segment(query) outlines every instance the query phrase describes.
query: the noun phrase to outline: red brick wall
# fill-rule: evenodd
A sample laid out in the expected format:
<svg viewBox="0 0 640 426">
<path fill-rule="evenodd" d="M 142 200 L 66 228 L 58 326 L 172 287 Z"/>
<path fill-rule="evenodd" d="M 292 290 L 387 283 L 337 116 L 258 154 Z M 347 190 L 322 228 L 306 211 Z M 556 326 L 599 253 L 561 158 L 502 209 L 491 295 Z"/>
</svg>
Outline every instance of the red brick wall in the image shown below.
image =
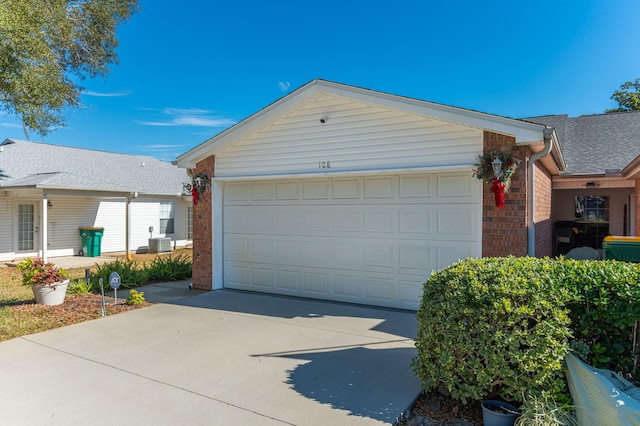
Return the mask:
<svg viewBox="0 0 640 426">
<path fill-rule="evenodd" d="M 213 272 L 212 231 L 213 224 L 212 197 L 211 187 L 210 189 L 201 194 L 198 204 L 193 206 L 193 227 L 194 231 L 193 240 L 193 271 L 192 284 L 194 289 L 208 290 L 212 289 Z M 211 156 L 197 163 L 194 174 L 205 172 L 211 181 L 213 181 L 215 160 L 214 156 Z"/>
<path fill-rule="evenodd" d="M 552 184 L 550 175 L 538 161 L 534 167 L 534 199 L 535 245 L 535 256 L 538 257 L 552 256 L 553 242 L 553 228 L 551 206 L 552 208 Z"/>
<path fill-rule="evenodd" d="M 505 204 L 503 208 L 496 208 L 494 195 L 490 190 L 490 184 L 483 184 L 483 211 L 482 234 L 482 257 L 498 257 L 511 255 L 520 256 L 527 256 L 527 202 L 526 198 L 527 176 L 527 159 L 530 151 L 524 146 L 516 146 L 514 137 L 484 131 L 483 152 L 492 151 L 511 152 L 515 158 L 522 161 L 511 179 L 511 188 L 510 193 L 505 194 Z"/>
</svg>

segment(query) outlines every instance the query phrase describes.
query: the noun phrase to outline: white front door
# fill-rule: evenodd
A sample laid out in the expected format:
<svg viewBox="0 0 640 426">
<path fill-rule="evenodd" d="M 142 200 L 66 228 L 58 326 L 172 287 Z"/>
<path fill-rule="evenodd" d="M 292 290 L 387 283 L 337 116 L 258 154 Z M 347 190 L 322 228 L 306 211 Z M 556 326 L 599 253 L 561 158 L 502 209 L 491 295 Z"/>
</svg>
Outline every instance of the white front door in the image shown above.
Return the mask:
<svg viewBox="0 0 640 426">
<path fill-rule="evenodd" d="M 225 183 L 223 219 L 223 279 L 224 287 L 408 309 L 418 309 L 423 285 L 432 271 L 464 258 L 480 256 L 480 189 L 470 173 L 462 172 L 435 173 L 238 182 Z"/>
<path fill-rule="evenodd" d="M 19 203 L 16 208 L 16 234 L 17 238 L 16 245 L 16 252 L 22 256 L 33 256 L 37 255 L 39 246 L 38 242 L 39 238 L 39 217 L 37 209 L 38 203 Z"/>
</svg>

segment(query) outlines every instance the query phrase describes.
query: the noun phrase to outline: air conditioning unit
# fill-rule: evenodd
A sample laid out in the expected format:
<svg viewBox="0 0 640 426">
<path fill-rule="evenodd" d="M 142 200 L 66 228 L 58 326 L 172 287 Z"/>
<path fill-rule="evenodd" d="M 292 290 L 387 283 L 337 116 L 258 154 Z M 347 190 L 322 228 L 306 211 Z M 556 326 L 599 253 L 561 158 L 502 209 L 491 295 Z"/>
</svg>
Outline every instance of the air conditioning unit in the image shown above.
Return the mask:
<svg viewBox="0 0 640 426">
<path fill-rule="evenodd" d="M 149 245 L 148 252 L 151 253 L 158 253 L 171 252 L 171 238 L 152 238 L 148 240 Z"/>
</svg>

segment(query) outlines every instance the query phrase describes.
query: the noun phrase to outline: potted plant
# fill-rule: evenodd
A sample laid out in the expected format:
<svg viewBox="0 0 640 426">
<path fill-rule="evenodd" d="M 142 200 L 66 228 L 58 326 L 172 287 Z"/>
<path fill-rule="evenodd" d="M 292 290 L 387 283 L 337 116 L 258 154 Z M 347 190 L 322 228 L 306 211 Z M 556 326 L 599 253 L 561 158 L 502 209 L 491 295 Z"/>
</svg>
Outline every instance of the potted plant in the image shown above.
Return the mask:
<svg viewBox="0 0 640 426">
<path fill-rule="evenodd" d="M 16 266 L 16 270 L 20 273 L 23 285 L 31 287 L 37 303 L 47 305 L 58 305 L 63 303 L 69 282 L 68 274 L 65 270 L 55 267 L 51 262 L 45 262 L 39 258 L 27 258 L 21 262 Z"/>
<path fill-rule="evenodd" d="M 486 400 L 481 403 L 483 414 L 483 418 L 484 426 L 513 426 L 519 413 L 518 409 L 512 405 L 503 401 L 495 400 Z"/>
</svg>

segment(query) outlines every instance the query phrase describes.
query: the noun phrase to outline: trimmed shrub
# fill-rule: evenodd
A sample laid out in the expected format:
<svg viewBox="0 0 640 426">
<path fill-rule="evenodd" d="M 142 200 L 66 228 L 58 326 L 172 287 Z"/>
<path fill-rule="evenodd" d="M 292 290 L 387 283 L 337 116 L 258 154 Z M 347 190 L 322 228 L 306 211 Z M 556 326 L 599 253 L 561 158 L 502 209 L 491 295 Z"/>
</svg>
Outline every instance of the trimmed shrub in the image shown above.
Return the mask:
<svg viewBox="0 0 640 426">
<path fill-rule="evenodd" d="M 91 282 L 92 288 L 96 291 L 100 291 L 99 278 L 102 278 L 105 289 L 109 289 L 109 278 L 112 273 L 116 272 L 120 275 L 122 288 L 132 288 L 144 285 L 148 278 L 147 272 L 139 267 L 138 263 L 134 261 L 132 262 L 116 259 L 115 261 L 96 266 L 96 272 L 91 275 Z"/>
<path fill-rule="evenodd" d="M 424 291 L 420 307 L 417 313 L 418 327 L 416 342 L 418 353 L 411 364 L 426 391 L 444 386 L 453 397 L 462 401 L 478 400 L 497 393 L 507 399 L 518 400 L 525 394 L 539 395 L 544 390 L 560 391 L 565 388 L 562 376 L 562 360 L 569 350 L 570 320 L 565 304 L 573 298 L 569 289 L 557 285 L 553 261 L 546 259 L 508 257 L 500 258 L 466 259 L 434 273 L 424 285 Z"/>
<path fill-rule="evenodd" d="M 145 268 L 148 272 L 148 280 L 167 281 L 176 281 L 190 278 L 192 275 L 192 263 L 190 258 L 187 254 L 182 253 L 177 256 L 157 257 L 150 262 L 148 267 L 145 263 Z"/>
<path fill-rule="evenodd" d="M 567 306 L 570 310 L 571 326 L 575 340 L 573 344 L 587 349 L 582 358 L 588 363 L 598 368 L 604 368 L 621 373 L 633 381 L 639 378 L 634 366 L 637 349 L 634 345 L 634 336 L 637 331 L 635 326 L 640 317 L 640 264 L 612 261 L 580 261 L 568 259 L 562 259 L 554 264 L 556 269 L 555 276 L 559 286 L 569 289 L 574 297 Z"/>
</svg>

